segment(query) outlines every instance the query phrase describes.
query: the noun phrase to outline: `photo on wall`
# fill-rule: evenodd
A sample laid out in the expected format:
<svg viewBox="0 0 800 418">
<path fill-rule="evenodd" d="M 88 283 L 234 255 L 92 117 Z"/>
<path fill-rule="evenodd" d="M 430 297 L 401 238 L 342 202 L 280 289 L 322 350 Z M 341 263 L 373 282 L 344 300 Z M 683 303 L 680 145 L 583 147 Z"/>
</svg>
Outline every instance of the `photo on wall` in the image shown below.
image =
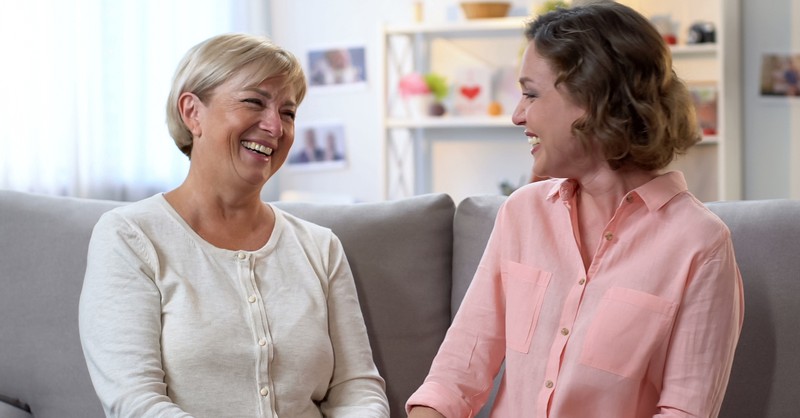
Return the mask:
<svg viewBox="0 0 800 418">
<path fill-rule="evenodd" d="M 296 127 L 295 138 L 287 163 L 287 168 L 294 171 L 309 170 L 324 170 L 345 168 L 347 164 L 346 141 L 344 125 L 340 122 L 320 122 Z"/>
<path fill-rule="evenodd" d="M 308 78 L 309 88 L 313 90 L 360 88 L 365 87 L 367 82 L 366 59 L 365 46 L 338 46 L 336 47 L 313 49 L 308 51 L 306 74 Z"/>
<path fill-rule="evenodd" d="M 760 94 L 765 97 L 800 97 L 800 53 L 790 54 L 771 54 L 763 54 L 761 69 Z"/>
</svg>

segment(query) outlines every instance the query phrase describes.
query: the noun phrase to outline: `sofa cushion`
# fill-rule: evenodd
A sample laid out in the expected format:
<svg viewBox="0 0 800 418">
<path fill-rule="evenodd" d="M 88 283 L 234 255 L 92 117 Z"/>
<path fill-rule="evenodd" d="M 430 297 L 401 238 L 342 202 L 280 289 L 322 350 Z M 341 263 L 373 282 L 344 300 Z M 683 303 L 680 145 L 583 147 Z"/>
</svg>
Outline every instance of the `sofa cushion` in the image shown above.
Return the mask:
<svg viewBox="0 0 800 418">
<path fill-rule="evenodd" d="M 451 319 L 455 315 L 476 271 L 492 230 L 498 210 L 507 197 L 500 195 L 484 195 L 467 197 L 458 204 L 454 218 L 453 281 L 451 296 Z M 492 392 L 485 405 L 476 416 L 476 418 L 487 418 L 497 393 L 504 369 L 502 367 L 495 379 Z"/>
<path fill-rule="evenodd" d="M 491 233 L 497 213 L 501 205 L 505 200 L 505 196 L 497 195 L 467 197 L 458 204 L 454 219 L 453 276 L 451 311 L 451 317 L 454 317 L 474 275 Z"/>
<path fill-rule="evenodd" d="M 798 254 L 800 238 L 800 200 L 771 200 L 766 201 L 743 201 L 708 203 L 708 207 L 724 221 L 731 231 L 735 252 L 744 283 L 745 309 L 743 328 L 735 356 L 729 385 L 720 415 L 727 418 L 772 418 L 797 416 L 800 409 L 800 356 L 796 355 L 800 343 L 800 327 L 797 322 L 800 315 L 800 258 Z"/>
<path fill-rule="evenodd" d="M 81 418 L 102 417 L 103 413 L 90 382 L 78 337 L 77 308 L 85 267 L 86 252 L 92 228 L 102 213 L 123 203 L 36 195 L 0 190 L 0 229 L 4 237 L 0 251 L 0 287 L 0 345 L 3 349 L 0 364 L 0 393 L 27 402 L 36 418 Z M 454 204 L 449 195 L 437 194 L 386 202 L 345 205 L 294 203 L 275 203 L 288 212 L 330 228 L 340 237 L 353 270 L 378 369 L 387 381 L 387 389 L 393 416 L 402 416 L 404 402 L 422 382 L 450 321 L 450 289 Z"/>
<path fill-rule="evenodd" d="M 0 399 L 0 418 L 32 418 L 33 416 L 27 411 L 18 407 L 17 405 L 4 402 Z"/>
<path fill-rule="evenodd" d="M 30 409 L 28 406 L 17 399 L 13 399 L 0 394 L 0 418 L 31 418 Z"/>
<path fill-rule="evenodd" d="M 330 228 L 341 240 L 353 272 L 377 367 L 387 382 L 387 393 L 393 418 L 405 416 L 404 405 L 410 394 L 422 384 L 450 322 L 451 260 L 452 256 L 454 203 L 446 194 L 431 194 L 393 201 L 344 205 L 301 203 L 277 203 L 276 206 L 299 217 Z"/>
<path fill-rule="evenodd" d="M 0 346 L 3 350 L 0 365 L 0 393 L 27 403 L 37 418 L 103 417 L 103 411 L 92 387 L 81 349 L 78 332 L 78 302 L 83 280 L 88 242 L 93 226 L 101 214 L 120 203 L 35 195 L 0 190 L 0 230 L 3 236 L 0 253 Z"/>
<path fill-rule="evenodd" d="M 800 313 L 796 300 L 800 294 L 800 258 L 798 254 L 798 238 L 800 234 L 800 201 L 792 200 L 714 202 L 706 205 L 726 223 L 731 232 L 737 259 L 744 283 L 745 305 L 744 323 L 734 362 L 729 384 L 720 416 L 728 418 L 778 418 L 795 416 L 800 405 L 797 395 L 800 391 L 800 356 L 796 356 L 796 347 L 800 346 L 800 329 L 795 322 Z M 494 218 L 504 198 L 500 196 L 469 197 L 459 204 L 454 220 L 453 314 L 457 310 L 476 269 L 479 255 L 483 252 L 493 223 L 488 223 L 487 218 Z M 485 407 L 479 416 L 487 416 Z"/>
</svg>

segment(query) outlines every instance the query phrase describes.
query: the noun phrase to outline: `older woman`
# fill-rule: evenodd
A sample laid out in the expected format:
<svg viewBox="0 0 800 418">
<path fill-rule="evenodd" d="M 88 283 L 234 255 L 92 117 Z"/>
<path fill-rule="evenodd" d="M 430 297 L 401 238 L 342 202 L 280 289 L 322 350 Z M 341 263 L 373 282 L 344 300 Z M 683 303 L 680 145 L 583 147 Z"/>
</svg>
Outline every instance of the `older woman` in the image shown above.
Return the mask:
<svg viewBox="0 0 800 418">
<path fill-rule="evenodd" d="M 528 41 L 520 72 L 521 99 L 513 115 L 513 123 L 524 127 L 532 145 L 535 177 L 550 178 L 530 184 L 511 195 L 499 212 L 491 238 L 471 285 L 424 383 L 408 401 L 409 417 L 472 417 L 488 399 L 496 372 L 505 360 L 505 370 L 491 415 L 499 417 L 574 418 L 717 417 L 722 402 L 743 318 L 742 287 L 728 228 L 689 193 L 682 173 L 660 171 L 700 138 L 687 89 L 673 71 L 669 50 L 659 34 L 642 15 L 619 3 L 608 3 L 559 10 L 540 16 L 526 27 Z"/>
<path fill-rule="evenodd" d="M 176 189 L 109 212 L 100 219 L 92 235 L 80 308 L 80 335 L 93 383 L 108 417 L 388 417 L 384 383 L 374 364 L 351 272 L 339 240 L 328 230 L 285 213 L 259 199 L 262 188 L 286 160 L 294 139 L 294 117 L 307 89 L 303 72 L 295 57 L 264 38 L 230 34 L 214 37 L 192 48 L 178 66 L 167 108 L 169 130 L 179 149 L 191 159 L 187 179 Z"/>
</svg>

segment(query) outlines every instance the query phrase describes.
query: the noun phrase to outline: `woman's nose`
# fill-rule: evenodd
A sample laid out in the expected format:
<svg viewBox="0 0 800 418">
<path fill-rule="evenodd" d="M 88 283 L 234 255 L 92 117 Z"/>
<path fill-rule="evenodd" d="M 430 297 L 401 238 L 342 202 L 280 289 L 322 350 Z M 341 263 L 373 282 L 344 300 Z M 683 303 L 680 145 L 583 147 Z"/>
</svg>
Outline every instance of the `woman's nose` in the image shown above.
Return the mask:
<svg viewBox="0 0 800 418">
<path fill-rule="evenodd" d="M 525 110 L 523 106 L 522 100 L 520 100 L 512 114 L 512 122 L 516 125 L 524 125 L 526 121 L 525 114 Z"/>
<path fill-rule="evenodd" d="M 280 114 L 276 109 L 265 109 L 262 115 L 259 127 L 269 133 L 274 137 L 281 137 L 283 134 L 283 127 Z"/>
</svg>

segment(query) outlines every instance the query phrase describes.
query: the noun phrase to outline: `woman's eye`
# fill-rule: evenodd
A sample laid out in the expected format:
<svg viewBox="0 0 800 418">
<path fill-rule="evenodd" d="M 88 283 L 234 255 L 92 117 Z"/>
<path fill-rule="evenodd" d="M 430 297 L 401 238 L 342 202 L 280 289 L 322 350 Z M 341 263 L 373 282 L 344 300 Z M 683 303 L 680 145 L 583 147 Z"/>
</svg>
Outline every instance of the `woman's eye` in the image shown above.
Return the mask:
<svg viewBox="0 0 800 418">
<path fill-rule="evenodd" d="M 285 117 L 291 120 L 294 120 L 296 115 L 294 111 L 285 111 L 281 113 L 285 116 L 283 117 Z"/>
<path fill-rule="evenodd" d="M 244 99 L 243 102 L 253 104 L 259 106 L 263 106 L 263 101 L 259 99 L 255 98 L 246 98 L 248 99 Z"/>
<path fill-rule="evenodd" d="M 536 94 L 532 93 L 522 93 L 523 97 L 530 100 L 534 99 L 538 96 Z"/>
</svg>

